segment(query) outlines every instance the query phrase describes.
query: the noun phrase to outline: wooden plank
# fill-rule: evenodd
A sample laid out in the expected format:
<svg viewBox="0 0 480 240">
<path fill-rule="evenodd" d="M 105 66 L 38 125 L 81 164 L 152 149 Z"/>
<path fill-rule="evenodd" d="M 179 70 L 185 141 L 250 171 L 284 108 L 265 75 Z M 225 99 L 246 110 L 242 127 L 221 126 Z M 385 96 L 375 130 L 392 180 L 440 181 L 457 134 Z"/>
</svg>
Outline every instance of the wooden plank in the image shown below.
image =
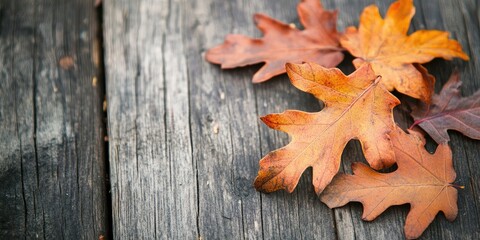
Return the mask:
<svg viewBox="0 0 480 240">
<path fill-rule="evenodd" d="M 436 1 L 415 1 L 416 13 L 413 19 L 411 31 L 422 29 L 438 29 L 450 32 L 452 37 L 458 40 L 471 59 L 468 63 L 457 59 L 451 62 L 440 60 L 436 60 L 426 65 L 429 70 L 437 79 L 436 90 L 439 91 L 454 69 L 458 69 L 464 82 L 462 89 L 466 96 L 480 89 L 480 79 L 476 76 L 480 71 L 480 63 L 474 59 L 480 52 L 480 37 L 478 3 L 474 0 L 456 2 L 440 0 Z M 440 214 L 421 237 L 425 239 L 475 239 L 480 237 L 479 204 L 479 190 L 480 184 L 478 180 L 480 164 L 477 160 L 479 155 L 480 142 L 469 139 L 456 132 L 450 132 L 452 136 L 451 146 L 453 150 L 454 165 L 457 173 L 457 182 L 461 185 L 465 185 L 465 189 L 459 191 L 459 213 L 457 219 L 453 223 L 449 222 Z M 373 222 L 361 222 L 362 205 L 358 204 L 351 204 L 335 211 L 339 239 L 352 239 L 357 238 L 374 239 L 404 239 L 403 228 L 404 220 L 409 209 L 408 205 L 389 209 Z M 358 1 L 339 0 L 335 1 L 324 1 L 325 5 L 339 10 L 339 28 L 344 29 L 348 26 L 358 26 L 359 10 L 371 4 L 373 1 Z M 343 157 L 343 168 L 350 173 L 350 163 L 358 160 L 362 153 L 358 143 L 348 145 Z M 402 127 L 408 127 L 406 123 L 412 123 L 411 118 L 397 108 L 395 115 L 397 121 L 404 123 Z M 374 1 L 379 6 L 382 16 L 392 1 Z M 351 72 L 354 68 L 344 62 L 338 67 L 347 72 Z M 401 97 L 402 101 L 407 99 Z"/>
<path fill-rule="evenodd" d="M 191 92 L 192 106 L 192 116 L 200 119 L 200 125 L 192 125 L 192 132 L 194 149 L 198 149 L 197 159 L 199 172 L 215 173 L 213 174 L 201 174 L 198 180 L 200 200 L 200 234 L 207 239 L 228 238 L 235 235 L 239 238 L 257 239 L 262 237 L 268 239 L 324 238 L 329 239 L 334 238 L 333 215 L 330 210 L 318 202 L 310 183 L 310 179 L 304 179 L 294 194 L 279 193 L 267 195 L 257 193 L 252 184 L 258 170 L 258 161 L 266 152 L 286 143 L 288 138 L 284 135 L 269 130 L 259 120 L 259 116 L 271 111 L 282 111 L 286 108 L 318 108 L 318 103 L 292 87 L 285 76 L 277 79 L 270 83 L 255 86 L 251 84 L 251 78 L 256 67 L 229 71 L 224 71 L 204 61 L 202 56 L 195 54 L 199 48 L 206 49 L 222 42 L 227 33 L 240 33 L 259 36 L 252 20 L 253 12 L 263 12 L 288 22 L 296 21 L 295 1 L 210 1 L 200 3 L 193 7 L 195 15 L 200 23 L 193 32 L 194 39 L 198 39 L 200 43 L 191 43 L 188 66 L 191 71 L 190 76 L 196 76 L 199 71 L 202 75 L 200 79 L 191 79 Z M 220 126 L 220 132 L 215 136 L 211 129 L 216 125 Z M 222 213 L 210 214 L 214 209 L 222 209 Z M 204 151 L 201 146 L 208 146 L 212 151 Z M 206 115 L 213 116 L 210 124 Z M 239 188 L 242 194 L 237 193 Z"/>
<path fill-rule="evenodd" d="M 182 35 L 180 29 L 184 16 L 180 15 L 179 3 L 171 1 L 122 1 L 104 1 L 105 17 L 106 68 L 108 104 L 111 178 L 112 189 L 113 227 L 114 237 L 122 239 L 146 238 L 177 239 L 192 239 L 198 236 L 196 224 L 197 204 L 196 163 L 192 161 L 192 155 L 189 116 L 188 80 Z"/>
<path fill-rule="evenodd" d="M 258 170 L 258 160 L 267 153 L 288 143 L 287 135 L 269 129 L 258 120 L 258 116 L 290 109 L 313 111 L 321 109 L 316 100 L 291 86 L 285 75 L 263 84 L 253 86 L 249 80 L 258 66 L 225 71 L 204 61 L 203 54 L 206 49 L 222 42 L 225 35 L 232 32 L 260 36 L 251 19 L 253 12 L 263 12 L 281 20 L 298 24 L 294 1 L 214 0 L 191 1 L 185 0 L 142 0 L 138 2 L 105 0 L 105 28 L 106 62 L 112 191 L 113 230 L 115 238 L 149 238 L 260 239 L 309 239 L 313 238 L 330 239 L 378 238 L 403 239 L 403 223 L 409 206 L 391 208 L 373 223 L 360 221 L 361 205 L 353 204 L 331 211 L 317 199 L 311 185 L 311 173 L 307 172 L 293 194 L 284 193 L 260 194 L 253 189 L 252 184 Z M 453 141 L 459 183 L 467 186 L 461 191 L 459 202 L 460 210 L 459 219 L 452 224 L 446 222 L 441 215 L 425 233 L 426 239 L 478 236 L 478 182 L 474 182 L 478 175 L 478 143 L 455 134 Z M 473 0 L 457 5 L 443 1 L 452 8 L 444 9 L 430 4 L 418 5 L 412 29 L 433 28 L 451 30 L 472 57 L 478 50 L 478 14 Z M 480 82 L 473 77 L 479 70 L 477 62 L 447 62 L 438 60 L 428 66 L 438 79 L 437 90 L 456 65 L 464 74 L 466 94 L 471 94 Z M 370 1 L 324 0 L 324 5 L 329 9 L 339 8 L 339 28 L 357 24 L 360 11 Z M 353 142 L 348 145 L 343 157 L 343 169 L 348 172 L 352 161 L 363 160 L 358 143 Z M 349 57 L 340 67 L 345 72 L 354 71 Z M 383 12 L 392 1 L 377 1 Z M 409 117 L 397 110 L 396 117 L 410 122 Z"/>
<path fill-rule="evenodd" d="M 49 239 L 96 239 L 101 235 L 107 235 L 107 202 L 105 157 L 103 137 L 104 131 L 102 104 L 102 88 L 100 82 L 92 85 L 92 80 L 99 70 L 98 49 L 94 49 L 98 31 L 97 17 L 92 1 L 66 1 L 0 0 L 0 153 L 0 239 L 40 238 Z"/>
</svg>

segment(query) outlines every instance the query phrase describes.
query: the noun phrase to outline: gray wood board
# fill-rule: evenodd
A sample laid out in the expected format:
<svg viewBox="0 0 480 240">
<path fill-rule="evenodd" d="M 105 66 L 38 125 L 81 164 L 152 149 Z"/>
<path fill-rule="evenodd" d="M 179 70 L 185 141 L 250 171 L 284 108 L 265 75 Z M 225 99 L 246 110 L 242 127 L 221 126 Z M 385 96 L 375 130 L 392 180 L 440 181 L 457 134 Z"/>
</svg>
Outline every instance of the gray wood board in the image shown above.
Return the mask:
<svg viewBox="0 0 480 240">
<path fill-rule="evenodd" d="M 307 170 L 293 194 L 282 192 L 262 194 L 255 191 L 252 184 L 258 170 L 258 160 L 267 153 L 288 143 L 288 135 L 267 128 L 259 120 L 259 116 L 288 109 L 315 111 L 321 108 L 313 97 L 294 88 L 284 75 L 262 84 L 254 85 L 249 81 L 259 66 L 248 67 L 225 71 L 204 61 L 203 55 L 207 49 L 223 42 L 224 36 L 229 33 L 239 33 L 259 37 L 251 16 L 256 12 L 262 12 L 288 23 L 292 22 L 299 26 L 295 1 L 213 0 L 192 1 L 184 0 L 142 0 L 134 2 L 127 0 L 105 0 L 104 5 L 106 67 L 112 191 L 113 231 L 115 238 L 148 238 L 259 239 L 334 239 L 404 238 L 403 225 L 408 206 L 390 208 L 374 222 L 363 222 L 360 217 L 362 209 L 360 204 L 350 204 L 342 208 L 330 210 L 318 200 L 311 185 L 311 173 Z M 417 12 L 412 23 L 412 29 L 439 29 L 449 31 L 462 45 L 472 60 L 468 62 L 436 60 L 426 66 L 437 78 L 436 90 L 446 81 L 453 69 L 458 68 L 462 75 L 464 95 L 469 95 L 480 88 L 480 81 L 476 76 L 480 71 L 480 64 L 476 58 L 480 50 L 479 7 L 475 0 L 454 2 L 447 0 L 433 1 L 416 1 Z M 440 214 L 422 236 L 426 239 L 480 238 L 479 201 L 479 142 L 468 139 L 457 133 L 451 133 L 458 184 L 466 186 L 459 194 L 459 217 L 451 224 Z M 368 1 L 323 1 L 326 8 L 339 10 L 339 29 L 358 24 L 358 17 L 362 8 L 372 2 Z M 351 162 L 363 160 L 359 144 L 353 141 L 348 144 L 343 156 L 343 170 L 349 173 Z M 353 71 L 350 56 L 339 67 L 346 72 Z M 397 108 L 395 115 L 402 123 L 412 120 Z M 383 14 L 392 1 L 377 1 Z"/>
<path fill-rule="evenodd" d="M 96 84 L 92 84 L 101 63 L 98 46 L 98 23 L 93 1 L 76 0 L 70 1 L 0 0 L 0 177 L 0 239 L 95 239 L 107 233 L 108 208 L 107 204 L 104 133 L 105 134 L 102 109 L 103 93 L 101 78 Z M 67 56 L 73 58 L 73 65 L 68 64 Z M 59 63 L 63 57 L 63 68 Z"/>
</svg>

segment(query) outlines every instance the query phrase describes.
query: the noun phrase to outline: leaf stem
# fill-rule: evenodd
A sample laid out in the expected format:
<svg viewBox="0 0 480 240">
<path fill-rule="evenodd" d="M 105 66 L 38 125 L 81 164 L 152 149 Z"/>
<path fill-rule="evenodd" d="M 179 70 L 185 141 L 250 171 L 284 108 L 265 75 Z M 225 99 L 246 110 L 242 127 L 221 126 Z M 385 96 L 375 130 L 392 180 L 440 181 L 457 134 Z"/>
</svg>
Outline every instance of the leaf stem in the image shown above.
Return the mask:
<svg viewBox="0 0 480 240">
<path fill-rule="evenodd" d="M 463 189 L 466 187 L 462 185 L 452 184 L 450 184 L 450 186 L 452 186 L 458 189 Z"/>
<path fill-rule="evenodd" d="M 407 129 L 411 130 L 416 126 L 420 124 L 426 120 L 426 118 L 422 119 L 414 121 L 414 123 Z"/>
</svg>

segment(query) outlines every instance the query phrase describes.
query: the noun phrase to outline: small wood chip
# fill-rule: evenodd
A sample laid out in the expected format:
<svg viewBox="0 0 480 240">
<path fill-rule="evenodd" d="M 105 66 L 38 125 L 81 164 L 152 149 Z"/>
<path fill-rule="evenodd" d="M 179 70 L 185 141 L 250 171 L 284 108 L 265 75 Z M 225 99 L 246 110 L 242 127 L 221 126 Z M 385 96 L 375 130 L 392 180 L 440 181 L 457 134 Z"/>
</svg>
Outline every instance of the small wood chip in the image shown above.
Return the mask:
<svg viewBox="0 0 480 240">
<path fill-rule="evenodd" d="M 103 110 L 104 112 L 107 111 L 107 103 L 106 98 L 103 102 Z"/>
<path fill-rule="evenodd" d="M 74 60 L 71 56 L 64 56 L 59 60 L 59 64 L 61 68 L 65 70 L 69 70 L 69 69 L 73 68 L 75 63 Z"/>
<path fill-rule="evenodd" d="M 218 134 L 219 132 L 219 124 L 218 123 L 214 123 L 213 128 L 213 132 L 214 134 Z"/>
</svg>

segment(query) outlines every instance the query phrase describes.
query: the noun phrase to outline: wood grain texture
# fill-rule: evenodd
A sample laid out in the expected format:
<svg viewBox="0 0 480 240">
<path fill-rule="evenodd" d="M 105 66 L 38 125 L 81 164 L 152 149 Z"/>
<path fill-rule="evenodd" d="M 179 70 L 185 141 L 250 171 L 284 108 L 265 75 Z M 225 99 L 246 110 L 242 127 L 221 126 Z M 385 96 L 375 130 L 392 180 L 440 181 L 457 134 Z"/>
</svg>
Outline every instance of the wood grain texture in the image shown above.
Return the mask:
<svg viewBox="0 0 480 240">
<path fill-rule="evenodd" d="M 255 191 L 252 184 L 258 170 L 258 160 L 267 153 L 288 143 L 288 136 L 267 128 L 257 117 L 270 113 L 293 109 L 316 111 L 320 109 L 318 102 L 312 97 L 295 89 L 285 76 L 277 77 L 267 83 L 251 85 L 251 78 L 258 66 L 225 71 L 203 60 L 205 50 L 222 42 L 227 33 L 240 33 L 252 36 L 261 36 L 252 23 L 252 13 L 262 12 L 288 23 L 292 22 L 299 26 L 295 8 L 297 1 L 213 0 L 190 1 L 186 0 L 104 0 L 106 66 L 112 194 L 113 230 L 114 238 L 233 239 L 400 239 L 404 238 L 403 224 L 409 206 L 391 208 L 373 222 L 368 223 L 361 220 L 362 205 L 352 203 L 340 209 L 330 210 L 317 199 L 311 185 L 311 173 L 307 170 L 294 193 L 261 194 Z M 476 58 L 480 51 L 479 6 L 476 0 L 467 0 L 456 3 L 446 0 L 432 1 L 416 1 L 417 12 L 412 29 L 447 29 L 462 45 L 471 58 L 471 62 L 436 60 L 426 66 L 437 78 L 436 90 L 440 88 L 454 68 L 458 68 L 462 74 L 464 94 L 468 95 L 480 88 L 480 65 Z M 467 239 L 480 237 L 479 207 L 480 143 L 453 132 L 452 144 L 458 183 L 467 187 L 459 192 L 459 215 L 455 223 L 449 223 L 440 214 L 424 234 L 423 239 Z M 339 9 L 339 30 L 351 25 L 358 25 L 358 17 L 363 7 L 372 1 L 324 0 L 324 5 L 330 9 Z M 343 156 L 343 170 L 349 173 L 351 161 L 361 161 L 363 157 L 358 142 L 348 144 Z M 411 119 L 397 108 L 395 116 L 404 128 Z M 348 73 L 353 71 L 350 56 L 339 67 Z M 383 14 L 392 1 L 377 1 Z"/>
<path fill-rule="evenodd" d="M 480 88 L 480 80 L 477 75 L 480 71 L 480 64 L 476 59 L 480 51 L 479 32 L 479 6 L 477 1 L 463 1 L 456 3 L 449 1 L 437 0 L 439 1 L 415 1 L 416 13 L 412 21 L 410 32 L 422 29 L 437 29 L 451 32 L 451 37 L 459 41 L 465 51 L 472 59 L 468 62 L 456 59 L 451 62 L 440 60 L 436 60 L 426 65 L 430 73 L 436 77 L 436 91 L 438 92 L 447 80 L 454 69 L 458 69 L 464 82 L 462 89 L 464 95 L 470 95 Z M 450 145 L 453 150 L 454 167 L 457 173 L 457 184 L 465 185 L 465 189 L 460 191 L 458 200 L 459 212 L 457 219 L 452 223 L 448 222 L 440 213 L 421 237 L 427 239 L 467 239 L 480 237 L 480 222 L 478 218 L 480 215 L 478 202 L 480 198 L 478 189 L 480 185 L 478 179 L 480 163 L 477 159 L 480 153 L 480 142 L 469 139 L 456 132 L 450 131 L 452 138 Z M 351 239 L 359 237 L 369 239 L 373 238 L 404 239 L 403 226 L 405 217 L 409 209 L 408 205 L 389 209 L 373 222 L 365 222 L 361 220 L 362 206 L 358 204 L 350 204 L 345 207 L 335 210 L 336 218 L 348 219 L 345 227 L 338 227 L 339 239 Z M 370 1 L 356 1 L 340 0 L 338 1 L 324 1 L 326 5 L 339 10 L 339 28 L 343 29 L 347 26 L 353 25 L 358 26 L 359 10 L 370 4 Z M 361 153 L 360 146 L 354 142 L 345 150 L 343 162 L 345 171 L 350 172 L 351 161 L 357 161 Z M 395 114 L 396 119 L 404 129 L 413 121 L 397 106 Z M 391 1 L 376 1 L 383 16 Z M 343 71 L 351 71 L 350 64 L 340 66 Z M 405 101 L 407 97 L 401 97 L 400 101 Z"/>
<path fill-rule="evenodd" d="M 105 1 L 105 25 L 106 67 L 109 126 L 111 182 L 112 186 L 113 230 L 115 238 L 133 239 L 137 238 L 148 239 L 152 238 L 167 239 L 191 239 L 197 237 L 197 179 L 196 164 L 193 160 L 191 143 L 189 87 L 185 48 L 180 27 L 186 16 L 179 15 L 181 5 L 168 1 L 124 1 Z"/>
<path fill-rule="evenodd" d="M 92 80 L 96 75 L 99 63 L 94 46 L 97 42 L 97 16 L 92 1 L 68 1 L 0 0 L 0 183 L 0 239 L 97 239 L 100 234 L 107 234 L 107 219 L 105 161 L 103 136 L 105 131 L 102 116 L 102 91 L 100 83 L 96 86 L 92 86 Z"/>
</svg>

